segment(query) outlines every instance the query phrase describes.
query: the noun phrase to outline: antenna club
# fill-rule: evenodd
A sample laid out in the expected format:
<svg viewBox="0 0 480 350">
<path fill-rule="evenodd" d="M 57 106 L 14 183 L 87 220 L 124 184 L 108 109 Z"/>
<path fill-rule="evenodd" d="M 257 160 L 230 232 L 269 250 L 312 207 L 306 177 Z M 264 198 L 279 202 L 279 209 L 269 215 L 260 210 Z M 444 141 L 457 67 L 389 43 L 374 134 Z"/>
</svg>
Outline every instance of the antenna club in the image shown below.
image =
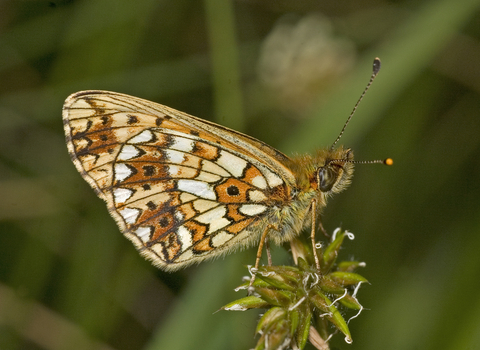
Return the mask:
<svg viewBox="0 0 480 350">
<path fill-rule="evenodd" d="M 385 159 L 383 162 L 384 164 L 389 166 L 393 165 L 393 159 L 389 158 Z"/>
<path fill-rule="evenodd" d="M 373 65 L 373 74 L 376 75 L 377 75 L 381 67 L 381 62 L 379 58 L 377 56 L 374 60 Z"/>
</svg>

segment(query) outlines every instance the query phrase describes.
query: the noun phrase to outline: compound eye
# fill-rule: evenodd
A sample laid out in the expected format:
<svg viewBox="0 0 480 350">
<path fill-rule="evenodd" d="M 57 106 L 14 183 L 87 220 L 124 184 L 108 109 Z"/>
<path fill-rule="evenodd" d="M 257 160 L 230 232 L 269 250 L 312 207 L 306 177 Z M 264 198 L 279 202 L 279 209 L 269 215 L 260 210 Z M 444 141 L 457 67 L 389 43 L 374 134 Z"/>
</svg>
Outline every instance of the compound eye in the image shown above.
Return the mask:
<svg viewBox="0 0 480 350">
<path fill-rule="evenodd" d="M 336 182 L 338 177 L 338 173 L 337 169 L 333 168 L 332 167 L 327 165 L 328 166 L 321 167 L 318 171 L 318 181 L 319 187 L 322 192 L 327 192 L 331 190 Z"/>
</svg>

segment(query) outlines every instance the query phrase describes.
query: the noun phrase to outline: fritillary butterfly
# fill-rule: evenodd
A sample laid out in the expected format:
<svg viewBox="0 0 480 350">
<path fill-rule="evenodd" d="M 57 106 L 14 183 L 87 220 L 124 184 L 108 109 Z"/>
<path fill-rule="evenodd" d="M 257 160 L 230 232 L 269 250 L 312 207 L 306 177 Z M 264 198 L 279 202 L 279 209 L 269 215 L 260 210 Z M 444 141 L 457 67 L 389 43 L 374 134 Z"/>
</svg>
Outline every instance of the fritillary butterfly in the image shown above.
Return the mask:
<svg viewBox="0 0 480 350">
<path fill-rule="evenodd" d="M 291 158 L 262 142 L 246 135 L 156 103 L 123 94 L 104 91 L 81 91 L 67 97 L 63 109 L 63 118 L 68 150 L 77 169 L 101 199 L 107 203 L 108 209 L 123 233 L 146 258 L 162 269 L 175 270 L 210 258 L 214 258 L 260 242 L 257 265 L 265 238 L 280 244 L 293 238 L 305 227 L 312 226 L 312 240 L 314 240 L 315 222 L 330 195 L 342 191 L 350 183 L 354 167 L 352 150 L 341 147 L 328 149 L 319 150 L 316 154 Z M 368 88 L 379 70 L 380 62 L 375 60 L 373 73 Z"/>
</svg>

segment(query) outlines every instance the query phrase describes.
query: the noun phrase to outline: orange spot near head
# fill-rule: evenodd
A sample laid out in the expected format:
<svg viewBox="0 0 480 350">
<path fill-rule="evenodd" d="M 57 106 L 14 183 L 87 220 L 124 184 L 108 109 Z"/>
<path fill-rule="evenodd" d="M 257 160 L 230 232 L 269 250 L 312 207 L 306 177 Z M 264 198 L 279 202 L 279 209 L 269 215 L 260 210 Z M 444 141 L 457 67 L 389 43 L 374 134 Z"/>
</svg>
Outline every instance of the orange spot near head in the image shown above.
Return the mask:
<svg viewBox="0 0 480 350">
<path fill-rule="evenodd" d="M 389 158 L 388 158 L 384 160 L 384 164 L 389 165 L 389 166 L 393 165 L 393 159 Z"/>
<path fill-rule="evenodd" d="M 248 190 L 253 187 L 237 179 L 230 178 L 222 184 L 215 186 L 216 195 L 217 193 L 218 202 L 223 203 L 246 203 L 247 199 L 246 195 Z"/>
</svg>

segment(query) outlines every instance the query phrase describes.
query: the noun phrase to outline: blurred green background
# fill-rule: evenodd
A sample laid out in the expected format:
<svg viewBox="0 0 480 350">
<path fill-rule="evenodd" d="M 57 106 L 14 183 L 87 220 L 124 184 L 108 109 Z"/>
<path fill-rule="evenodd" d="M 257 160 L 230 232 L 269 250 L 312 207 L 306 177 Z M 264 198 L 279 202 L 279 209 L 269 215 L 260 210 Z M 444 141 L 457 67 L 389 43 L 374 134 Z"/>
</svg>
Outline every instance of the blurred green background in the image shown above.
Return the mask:
<svg viewBox="0 0 480 350">
<path fill-rule="evenodd" d="M 250 349 L 255 343 L 253 335 L 258 312 L 214 312 L 231 300 L 244 295 L 233 291 L 254 259 L 255 248 L 172 274 L 157 270 L 141 258 L 130 243 L 118 231 L 105 206 L 76 171 L 69 158 L 63 136 L 61 110 L 64 99 L 75 91 L 89 89 L 111 90 L 149 99 L 248 133 L 289 154 L 331 145 L 370 77 L 373 57 L 381 57 L 383 68 L 340 142 L 354 149 L 357 161 L 393 157 L 395 166 L 358 165 L 351 188 L 331 200 L 322 218 L 328 232 L 340 225 L 356 234 L 356 240 L 344 243 L 343 259 L 361 259 L 368 265 L 361 272 L 372 284 L 361 287 L 358 297 L 368 310 L 350 323 L 354 344 L 346 345 L 341 335 L 334 336 L 332 347 L 342 349 L 480 349 L 480 4 L 480 0 L 370 1 L 254 0 L 220 1 L 88 0 L 0 0 L 0 349 Z M 291 263 L 281 247 L 273 251 L 274 263 Z"/>
</svg>

